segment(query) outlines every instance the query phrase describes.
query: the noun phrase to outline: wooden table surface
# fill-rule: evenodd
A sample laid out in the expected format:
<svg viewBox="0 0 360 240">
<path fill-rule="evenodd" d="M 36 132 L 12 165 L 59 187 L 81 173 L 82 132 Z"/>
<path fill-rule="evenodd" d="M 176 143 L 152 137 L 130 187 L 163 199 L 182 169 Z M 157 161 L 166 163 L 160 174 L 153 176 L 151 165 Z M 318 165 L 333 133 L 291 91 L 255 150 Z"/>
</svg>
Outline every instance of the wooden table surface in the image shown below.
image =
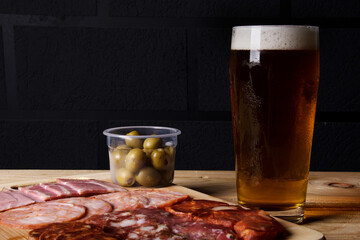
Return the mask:
<svg viewBox="0 0 360 240">
<path fill-rule="evenodd" d="M 360 172 L 311 172 L 310 176 L 305 214 L 306 218 L 302 225 L 323 233 L 327 240 L 331 240 L 360 239 Z M 225 200 L 236 203 L 235 171 L 176 171 L 175 176 L 174 183 Z M 30 183 L 52 178 L 63 177 L 86 174 L 93 174 L 94 177 L 107 175 L 108 171 L 98 170 L 0 170 L 0 185 L 10 185 L 15 182 Z"/>
</svg>

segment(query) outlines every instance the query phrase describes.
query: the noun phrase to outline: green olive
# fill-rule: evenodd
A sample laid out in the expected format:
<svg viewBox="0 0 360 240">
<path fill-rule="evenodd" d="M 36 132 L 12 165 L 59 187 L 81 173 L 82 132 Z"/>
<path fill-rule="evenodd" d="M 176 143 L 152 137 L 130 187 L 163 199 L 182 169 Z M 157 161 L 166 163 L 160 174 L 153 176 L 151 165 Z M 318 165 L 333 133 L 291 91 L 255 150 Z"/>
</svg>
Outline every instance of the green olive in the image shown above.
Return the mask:
<svg viewBox="0 0 360 240">
<path fill-rule="evenodd" d="M 167 155 L 173 158 L 174 158 L 175 154 L 175 149 L 174 148 L 170 146 L 166 146 L 165 148 L 164 146 L 164 150 Z"/>
<path fill-rule="evenodd" d="M 162 145 L 162 140 L 159 138 L 149 138 L 145 139 L 145 140 L 143 144 L 143 148 L 146 149 L 153 149 L 160 148 Z"/>
<path fill-rule="evenodd" d="M 150 187 L 158 185 L 160 181 L 161 177 L 160 173 L 155 169 L 152 167 L 146 167 L 142 169 L 141 169 L 137 176 L 136 177 L 136 181 L 141 185 L 146 187 Z"/>
<path fill-rule="evenodd" d="M 119 185 L 120 184 L 122 186 L 127 186 L 125 187 L 132 186 L 135 182 L 135 177 L 133 173 L 127 169 L 125 168 L 121 168 L 117 170 L 116 175 L 116 179 Z"/>
<path fill-rule="evenodd" d="M 131 147 L 130 147 L 126 145 L 120 145 L 116 147 L 115 150 L 131 150 Z"/>
<path fill-rule="evenodd" d="M 137 172 L 146 164 L 146 154 L 141 150 L 143 149 L 135 148 L 131 150 L 130 150 L 125 159 L 125 167 L 132 172 L 136 173 Z"/>
<path fill-rule="evenodd" d="M 143 140 L 138 138 L 126 138 L 125 141 L 126 145 L 133 148 L 142 148 L 143 142 Z M 139 134 L 139 132 L 137 131 L 132 131 L 125 135 L 132 136 L 138 136 Z"/>
<path fill-rule="evenodd" d="M 165 185 L 164 186 L 171 184 L 173 182 L 174 174 L 174 169 L 170 169 L 172 170 L 168 170 L 166 171 L 160 172 L 161 176 L 161 185 Z"/>
<path fill-rule="evenodd" d="M 151 162 L 154 168 L 155 168 L 158 170 L 167 170 L 169 166 L 169 163 L 164 150 L 160 148 L 160 149 L 153 150 L 151 154 Z"/>
<path fill-rule="evenodd" d="M 130 149 L 125 149 L 115 148 L 114 150 L 110 152 L 110 160 L 112 163 L 116 168 L 120 168 L 125 166 L 125 159 L 129 150 Z"/>
<path fill-rule="evenodd" d="M 154 149 L 143 149 L 143 150 L 145 153 L 148 159 L 149 158 L 150 159 L 151 158 L 151 154 L 153 150 Z"/>
</svg>

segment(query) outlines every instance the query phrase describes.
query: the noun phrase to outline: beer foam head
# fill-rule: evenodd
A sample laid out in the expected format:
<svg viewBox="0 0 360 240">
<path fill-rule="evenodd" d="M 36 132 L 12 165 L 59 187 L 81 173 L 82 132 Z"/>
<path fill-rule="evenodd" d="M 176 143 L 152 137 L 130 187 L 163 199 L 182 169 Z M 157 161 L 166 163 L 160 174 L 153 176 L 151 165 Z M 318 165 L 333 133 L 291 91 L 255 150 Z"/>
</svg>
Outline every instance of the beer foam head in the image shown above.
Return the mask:
<svg viewBox="0 0 360 240">
<path fill-rule="evenodd" d="M 303 50 L 314 50 L 318 49 L 318 27 L 310 26 L 270 26 L 241 26 L 233 28 L 232 36 L 231 49 L 234 50 Z"/>
</svg>

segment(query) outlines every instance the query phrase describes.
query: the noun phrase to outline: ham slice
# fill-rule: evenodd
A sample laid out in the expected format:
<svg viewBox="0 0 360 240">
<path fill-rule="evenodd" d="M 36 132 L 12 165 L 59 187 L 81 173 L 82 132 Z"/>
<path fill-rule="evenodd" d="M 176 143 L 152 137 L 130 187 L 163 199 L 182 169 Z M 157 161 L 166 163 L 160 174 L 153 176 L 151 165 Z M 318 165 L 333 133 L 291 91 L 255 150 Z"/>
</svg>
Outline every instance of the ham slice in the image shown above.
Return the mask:
<svg viewBox="0 0 360 240">
<path fill-rule="evenodd" d="M 68 197 L 79 196 L 79 195 L 76 191 L 71 188 L 66 186 L 67 185 L 63 185 L 56 183 L 40 183 L 40 186 L 46 190 L 55 194 L 60 198 Z"/>
<path fill-rule="evenodd" d="M 21 193 L 22 192 L 17 191 L 7 190 L 7 189 L 0 192 L 0 212 L 3 211 L 15 208 L 24 206 L 29 205 L 36 202 L 33 199 L 29 198 Z"/>
<path fill-rule="evenodd" d="M 38 202 L 42 202 L 59 198 L 59 196 L 53 192 L 51 192 L 45 189 L 39 185 L 30 185 L 32 186 L 20 187 L 19 188 L 19 189 L 22 193 Z"/>
<path fill-rule="evenodd" d="M 72 189 L 77 192 L 80 196 L 83 196 L 95 194 L 99 194 L 110 193 L 118 191 L 127 191 L 126 189 L 114 184 L 103 181 L 92 179 L 57 179 L 57 183 L 63 185 L 64 185 Z"/>
</svg>

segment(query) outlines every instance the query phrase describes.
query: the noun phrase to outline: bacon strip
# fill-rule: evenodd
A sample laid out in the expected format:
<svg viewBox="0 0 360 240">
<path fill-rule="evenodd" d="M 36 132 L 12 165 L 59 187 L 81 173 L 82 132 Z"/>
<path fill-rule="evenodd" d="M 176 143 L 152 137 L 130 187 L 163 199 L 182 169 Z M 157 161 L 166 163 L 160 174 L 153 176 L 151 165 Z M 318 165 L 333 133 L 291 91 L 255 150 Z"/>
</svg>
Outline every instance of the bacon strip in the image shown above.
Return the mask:
<svg viewBox="0 0 360 240">
<path fill-rule="evenodd" d="M 31 185 L 33 186 L 19 187 L 19 189 L 22 193 L 38 202 L 42 202 L 59 198 L 60 197 L 56 194 L 45 189 L 39 185 Z"/>
<path fill-rule="evenodd" d="M 119 191 L 127 191 L 126 189 L 114 184 L 108 183 L 104 181 L 101 181 L 93 179 L 57 179 L 57 183 L 63 185 L 64 185 L 72 189 L 77 192 L 80 196 L 83 196 L 95 194 L 101 194 L 114 192 Z"/>
<path fill-rule="evenodd" d="M 57 183 L 40 183 L 40 186 L 46 190 L 55 194 L 60 198 L 68 197 L 79 196 L 79 195 L 76 191 L 71 188 L 67 187 L 66 185 L 62 185 Z"/>
</svg>

